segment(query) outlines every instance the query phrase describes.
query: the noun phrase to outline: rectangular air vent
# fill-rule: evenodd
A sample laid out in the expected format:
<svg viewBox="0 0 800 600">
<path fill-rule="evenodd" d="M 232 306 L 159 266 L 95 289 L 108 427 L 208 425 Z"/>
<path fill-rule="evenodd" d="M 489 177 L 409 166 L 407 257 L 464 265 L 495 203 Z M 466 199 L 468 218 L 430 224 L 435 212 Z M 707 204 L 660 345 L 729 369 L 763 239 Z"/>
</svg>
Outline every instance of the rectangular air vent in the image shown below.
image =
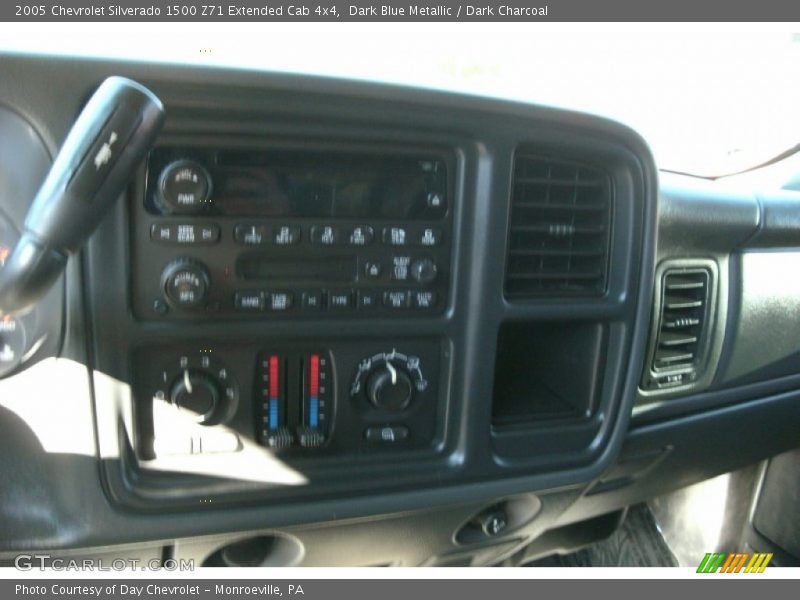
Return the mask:
<svg viewBox="0 0 800 600">
<path fill-rule="evenodd" d="M 652 349 L 651 374 L 647 387 L 656 389 L 676 386 L 691 382 L 696 378 L 701 356 L 706 323 L 708 319 L 710 298 L 710 273 L 703 269 L 690 270 L 675 269 L 665 271 L 662 279 L 656 340 Z"/>
<path fill-rule="evenodd" d="M 510 299 L 546 296 L 602 295 L 606 287 L 611 211 L 611 185 L 609 175 L 600 169 L 577 163 L 520 153 L 515 158 L 512 189 L 508 253 L 504 294 Z"/>
</svg>

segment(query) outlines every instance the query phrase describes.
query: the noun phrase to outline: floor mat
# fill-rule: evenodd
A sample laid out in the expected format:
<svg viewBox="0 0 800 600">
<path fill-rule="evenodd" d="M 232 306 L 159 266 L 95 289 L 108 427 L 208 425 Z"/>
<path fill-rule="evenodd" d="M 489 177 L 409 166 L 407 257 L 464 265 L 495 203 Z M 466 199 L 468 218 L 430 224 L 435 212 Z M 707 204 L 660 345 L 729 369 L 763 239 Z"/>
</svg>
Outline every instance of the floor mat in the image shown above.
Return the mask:
<svg viewBox="0 0 800 600">
<path fill-rule="evenodd" d="M 533 562 L 528 565 L 534 567 L 669 567 L 678 566 L 678 562 L 670 550 L 657 527 L 654 517 L 646 505 L 638 505 L 630 508 L 621 527 L 608 539 L 567 555 L 553 555 Z"/>
</svg>

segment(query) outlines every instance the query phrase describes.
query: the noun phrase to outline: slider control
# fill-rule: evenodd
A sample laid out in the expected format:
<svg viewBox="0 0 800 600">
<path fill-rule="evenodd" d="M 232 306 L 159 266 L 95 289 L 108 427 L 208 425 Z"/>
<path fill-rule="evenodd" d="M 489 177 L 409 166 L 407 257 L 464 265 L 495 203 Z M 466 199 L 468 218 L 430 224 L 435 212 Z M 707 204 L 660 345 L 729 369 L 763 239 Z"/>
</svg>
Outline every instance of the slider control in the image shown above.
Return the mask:
<svg viewBox="0 0 800 600">
<path fill-rule="evenodd" d="M 261 373 L 261 387 L 263 400 L 262 405 L 262 418 L 263 424 L 262 437 L 265 444 L 271 448 L 280 449 L 291 446 L 294 440 L 292 433 L 286 426 L 286 420 L 285 383 L 282 376 L 282 367 L 283 361 L 279 355 L 267 355 L 260 361 Z"/>
</svg>

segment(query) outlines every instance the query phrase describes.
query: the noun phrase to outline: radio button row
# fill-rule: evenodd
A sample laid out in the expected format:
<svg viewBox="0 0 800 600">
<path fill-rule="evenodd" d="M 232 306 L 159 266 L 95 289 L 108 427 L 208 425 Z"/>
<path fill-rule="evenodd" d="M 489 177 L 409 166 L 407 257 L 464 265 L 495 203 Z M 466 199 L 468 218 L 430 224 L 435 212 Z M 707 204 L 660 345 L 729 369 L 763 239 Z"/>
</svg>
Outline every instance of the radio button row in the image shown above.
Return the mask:
<svg viewBox="0 0 800 600">
<path fill-rule="evenodd" d="M 152 225 L 150 233 L 151 239 L 159 242 L 182 245 L 190 245 L 213 244 L 219 241 L 220 237 L 220 227 L 215 224 L 205 224 L 201 225 L 189 224 L 157 224 Z"/>
<path fill-rule="evenodd" d="M 294 295 L 289 292 L 266 292 L 258 290 L 236 292 L 234 301 L 235 307 L 238 310 L 253 312 L 260 312 L 266 310 L 274 312 L 282 312 L 290 309 L 293 305 Z"/>
<path fill-rule="evenodd" d="M 437 302 L 437 294 L 432 291 L 426 291 L 391 290 L 384 292 L 383 299 L 384 306 L 393 309 L 403 309 L 412 307 L 416 309 L 430 309 L 435 307 Z"/>
<path fill-rule="evenodd" d="M 439 246 L 442 241 L 442 230 L 438 228 L 425 228 L 412 232 L 404 227 L 385 227 L 382 231 L 382 240 L 384 244 L 396 247 L 410 246 L 431 247 Z"/>
<path fill-rule="evenodd" d="M 383 306 L 393 310 L 414 308 L 423 310 L 436 308 L 438 298 L 437 293 L 429 290 L 391 290 L 359 289 L 360 290 L 312 291 L 304 291 L 301 296 L 303 309 L 320 310 L 324 306 L 333 311 L 352 309 L 354 297 L 358 310 L 370 310 L 378 308 L 382 302 Z M 294 306 L 294 294 L 290 292 L 271 292 L 260 290 L 248 290 L 235 292 L 235 309 L 245 312 L 285 312 Z"/>
</svg>

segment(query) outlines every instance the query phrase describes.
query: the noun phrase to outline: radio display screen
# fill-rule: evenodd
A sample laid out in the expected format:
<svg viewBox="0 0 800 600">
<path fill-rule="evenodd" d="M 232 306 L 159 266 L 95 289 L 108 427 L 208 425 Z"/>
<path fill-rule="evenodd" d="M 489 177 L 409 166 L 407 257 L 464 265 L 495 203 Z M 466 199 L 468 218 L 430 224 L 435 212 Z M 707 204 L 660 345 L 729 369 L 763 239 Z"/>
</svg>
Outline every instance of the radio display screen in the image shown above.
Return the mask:
<svg viewBox="0 0 800 600">
<path fill-rule="evenodd" d="M 402 154 L 391 155 L 337 150 L 271 149 L 213 151 L 160 148 L 151 154 L 148 172 L 148 187 L 151 207 L 158 207 L 158 176 L 169 164 L 179 160 L 191 160 L 203 166 L 210 177 L 212 192 L 204 212 L 228 216 L 410 220 L 442 219 L 447 211 L 447 165 L 441 156 L 426 156 Z"/>
</svg>

